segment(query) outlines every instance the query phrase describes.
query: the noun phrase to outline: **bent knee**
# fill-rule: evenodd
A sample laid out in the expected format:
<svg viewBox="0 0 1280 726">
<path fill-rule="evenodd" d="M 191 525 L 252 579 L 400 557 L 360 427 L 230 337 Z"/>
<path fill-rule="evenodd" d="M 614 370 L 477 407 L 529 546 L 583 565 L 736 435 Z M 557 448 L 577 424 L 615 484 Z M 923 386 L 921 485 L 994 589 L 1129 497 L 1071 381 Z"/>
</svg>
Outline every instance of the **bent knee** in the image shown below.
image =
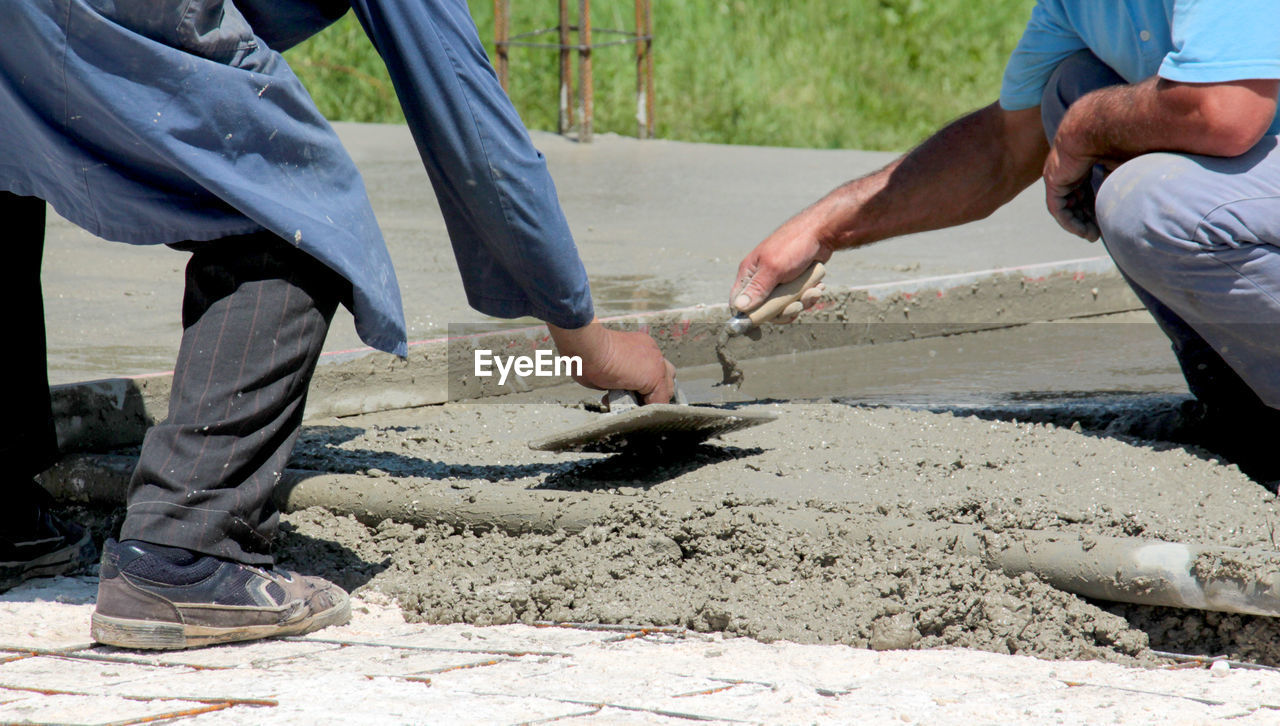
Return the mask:
<svg viewBox="0 0 1280 726">
<path fill-rule="evenodd" d="M 1137 157 L 1123 164 L 1107 176 L 1096 196 L 1095 211 L 1102 235 L 1113 255 L 1133 246 L 1166 245 L 1204 252 L 1205 242 L 1199 228 L 1213 207 L 1197 189 L 1204 184 L 1204 168 L 1187 156 L 1170 153 L 1153 153 Z"/>
</svg>

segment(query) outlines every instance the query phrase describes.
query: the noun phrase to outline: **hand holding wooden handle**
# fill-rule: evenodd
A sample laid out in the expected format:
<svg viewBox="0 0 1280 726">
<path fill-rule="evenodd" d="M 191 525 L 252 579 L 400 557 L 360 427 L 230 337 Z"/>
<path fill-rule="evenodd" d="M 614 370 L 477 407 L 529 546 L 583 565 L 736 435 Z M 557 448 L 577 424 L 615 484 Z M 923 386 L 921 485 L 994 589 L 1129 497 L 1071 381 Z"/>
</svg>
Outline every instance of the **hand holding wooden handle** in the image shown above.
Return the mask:
<svg viewBox="0 0 1280 726">
<path fill-rule="evenodd" d="M 778 316 L 788 305 L 801 299 L 803 293 L 818 284 L 825 276 L 825 266 L 820 262 L 815 261 L 800 275 L 792 281 L 778 285 L 769 295 L 761 305 L 748 313 L 743 313 L 757 326 L 769 321 Z"/>
</svg>

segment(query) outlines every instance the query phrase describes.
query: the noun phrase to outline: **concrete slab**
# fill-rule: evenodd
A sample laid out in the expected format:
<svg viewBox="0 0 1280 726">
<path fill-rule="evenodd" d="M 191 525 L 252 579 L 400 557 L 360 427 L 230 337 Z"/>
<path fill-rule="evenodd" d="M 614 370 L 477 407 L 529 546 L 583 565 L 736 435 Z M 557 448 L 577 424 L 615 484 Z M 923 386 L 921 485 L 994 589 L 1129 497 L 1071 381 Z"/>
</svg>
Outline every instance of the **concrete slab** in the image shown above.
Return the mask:
<svg viewBox="0 0 1280 726">
<path fill-rule="evenodd" d="M 359 627 L 355 624 L 339 628 L 332 628 L 303 637 L 309 640 L 356 645 L 383 645 L 426 650 L 445 650 L 478 654 L 501 655 L 562 655 L 566 649 L 617 638 L 615 632 L 553 627 L 531 630 L 525 627 L 503 626 L 480 628 L 468 625 L 455 624 L 424 630 L 397 617 L 399 624 L 380 624 L 375 627 Z"/>
<path fill-rule="evenodd" d="M 116 697 L 99 697 L 72 695 L 49 695 L 33 694 L 27 698 L 0 705 L 0 720 L 6 723 L 27 724 L 99 724 L 142 723 L 167 720 L 193 711 L 198 712 L 208 707 L 197 702 L 174 700 L 142 701 Z"/>
<path fill-rule="evenodd" d="M 26 649 L 39 649 L 45 651 L 74 650 L 89 647 L 92 643 L 85 625 L 93 609 L 97 588 L 96 579 L 80 577 L 49 578 L 31 580 L 21 587 L 0 594 L 0 618 L 10 625 L 0 630 L 0 661 L 5 660 L 5 652 Z M 61 606 L 41 609 L 40 617 L 26 617 L 43 604 L 57 604 Z"/>
<path fill-rule="evenodd" d="M 535 143 L 545 152 L 592 281 L 599 314 L 610 315 L 724 301 L 739 258 L 782 221 L 837 184 L 883 165 L 892 155 L 883 153 L 718 146 L 600 136 L 592 145 L 580 145 L 552 134 L 535 133 Z M 59 383 L 170 370 L 177 347 L 184 255 L 162 247 L 138 247 L 101 241 L 51 214 L 43 272 L 52 382 Z M 411 341 L 442 335 L 449 324 L 485 320 L 466 306 L 438 207 L 405 126 L 338 124 L 337 129 L 363 173 L 400 277 Z M 827 281 L 837 287 L 1096 256 L 1104 251 L 1060 232 L 1042 209 L 1042 192 L 1037 186 L 988 219 L 963 228 L 903 238 L 837 257 Z M 326 347 L 330 352 L 361 347 L 349 319 L 339 315 Z"/>
<path fill-rule="evenodd" d="M 134 683 L 160 673 L 171 675 L 189 671 L 181 668 L 173 669 L 119 662 L 107 663 L 61 656 L 35 656 L 0 664 L 0 685 L 8 689 L 36 689 L 69 692 L 80 692 L 119 693 L 117 686 Z"/>
<path fill-rule="evenodd" d="M 229 645 L 215 649 L 200 649 L 185 651 L 140 652 L 127 656 L 131 660 L 160 667 L 188 666 L 197 670 L 217 670 L 243 667 L 268 668 L 274 664 L 298 658 L 320 657 L 324 652 L 341 649 L 340 645 L 324 643 L 303 642 L 291 640 Z M 96 645 L 84 652 L 98 655 L 106 659 L 120 658 L 120 651 L 114 648 Z"/>
</svg>

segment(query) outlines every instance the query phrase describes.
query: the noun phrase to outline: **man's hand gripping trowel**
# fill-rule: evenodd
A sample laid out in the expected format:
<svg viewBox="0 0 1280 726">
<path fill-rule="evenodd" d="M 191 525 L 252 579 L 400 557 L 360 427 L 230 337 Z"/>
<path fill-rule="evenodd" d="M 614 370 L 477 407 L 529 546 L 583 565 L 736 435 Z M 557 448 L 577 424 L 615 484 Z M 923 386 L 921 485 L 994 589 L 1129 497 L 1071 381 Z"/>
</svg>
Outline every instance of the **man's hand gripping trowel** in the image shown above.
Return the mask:
<svg viewBox="0 0 1280 726">
<path fill-rule="evenodd" d="M 604 399 L 605 413 L 599 414 L 594 421 L 567 431 L 531 441 L 528 445 L 534 450 L 605 453 L 687 449 L 710 438 L 772 421 L 777 417 L 774 412 L 729 410 L 709 406 L 689 404 L 677 382 L 674 403 L 641 405 L 639 397 L 632 391 L 610 390 Z M 820 263 L 815 263 L 794 281 L 778 286 L 762 304 L 750 313 L 738 313 L 729 320 L 720 338 L 744 333 L 754 327 L 775 317 L 790 304 L 801 299 L 804 292 L 820 282 L 826 271 Z"/>
<path fill-rule="evenodd" d="M 759 306 L 749 312 L 737 312 L 728 322 L 717 337 L 716 355 L 722 369 L 722 386 L 732 385 L 740 388 L 745 377 L 737 361 L 729 352 L 729 342 L 732 337 L 743 335 L 755 328 L 782 315 L 788 306 L 801 300 L 805 292 L 818 286 L 825 276 L 825 266 L 820 262 L 815 261 L 793 280 L 777 286 Z"/>
</svg>

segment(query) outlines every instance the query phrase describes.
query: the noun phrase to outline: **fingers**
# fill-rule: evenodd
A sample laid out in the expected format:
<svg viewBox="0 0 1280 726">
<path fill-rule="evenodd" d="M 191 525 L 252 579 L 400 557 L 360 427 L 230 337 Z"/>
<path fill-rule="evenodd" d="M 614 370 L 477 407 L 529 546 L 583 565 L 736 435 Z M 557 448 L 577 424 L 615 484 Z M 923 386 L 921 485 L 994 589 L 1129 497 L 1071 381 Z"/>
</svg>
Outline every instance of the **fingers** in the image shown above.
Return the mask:
<svg viewBox="0 0 1280 726">
<path fill-rule="evenodd" d="M 674 396 L 676 370 L 673 364 L 664 358 L 662 360 L 664 375 L 656 387 L 650 392 L 642 395 L 643 404 L 665 403 L 670 402 Z"/>
<path fill-rule="evenodd" d="M 1071 233 L 1092 242 L 1100 239 L 1100 232 L 1092 212 L 1092 196 L 1079 188 L 1067 189 L 1046 185 L 1047 205 L 1052 216 L 1062 228 Z"/>
<path fill-rule="evenodd" d="M 1090 241 L 1095 241 L 1101 237 L 1094 215 L 1094 201 L 1089 176 L 1096 160 L 1076 158 L 1061 153 L 1056 144 L 1047 157 L 1043 172 L 1048 210 L 1059 225 L 1070 233 Z"/>
<path fill-rule="evenodd" d="M 778 315 L 768 322 L 776 324 L 789 324 L 795 321 L 805 311 L 812 309 L 821 299 L 826 290 L 825 283 L 820 283 L 802 293 L 800 300 L 788 304 Z"/>
<path fill-rule="evenodd" d="M 759 258 L 758 251 L 752 251 L 740 263 L 730 295 L 730 305 L 736 307 L 735 302 L 736 298 L 742 293 L 748 283 L 754 276 L 759 263 Z"/>
<path fill-rule="evenodd" d="M 739 266 L 738 276 L 731 295 L 731 307 L 736 310 L 746 312 L 758 307 L 778 283 L 778 271 L 771 265 L 764 264 L 758 252 L 753 251 Z"/>
<path fill-rule="evenodd" d="M 771 322 L 777 324 L 788 324 L 795 321 L 804 310 L 804 304 L 798 300 L 787 305 Z"/>
<path fill-rule="evenodd" d="M 666 359 L 655 341 L 647 333 L 617 331 L 601 328 L 604 337 L 599 348 L 586 352 L 590 360 L 584 366 L 585 375 L 577 381 L 583 385 L 605 389 L 622 389 L 636 392 L 643 403 L 665 403 L 673 398 L 675 386 L 675 367 Z"/>
<path fill-rule="evenodd" d="M 805 310 L 808 310 L 818 303 L 825 292 L 826 288 L 824 283 L 819 283 L 804 292 L 801 297 L 801 301 Z"/>
</svg>

